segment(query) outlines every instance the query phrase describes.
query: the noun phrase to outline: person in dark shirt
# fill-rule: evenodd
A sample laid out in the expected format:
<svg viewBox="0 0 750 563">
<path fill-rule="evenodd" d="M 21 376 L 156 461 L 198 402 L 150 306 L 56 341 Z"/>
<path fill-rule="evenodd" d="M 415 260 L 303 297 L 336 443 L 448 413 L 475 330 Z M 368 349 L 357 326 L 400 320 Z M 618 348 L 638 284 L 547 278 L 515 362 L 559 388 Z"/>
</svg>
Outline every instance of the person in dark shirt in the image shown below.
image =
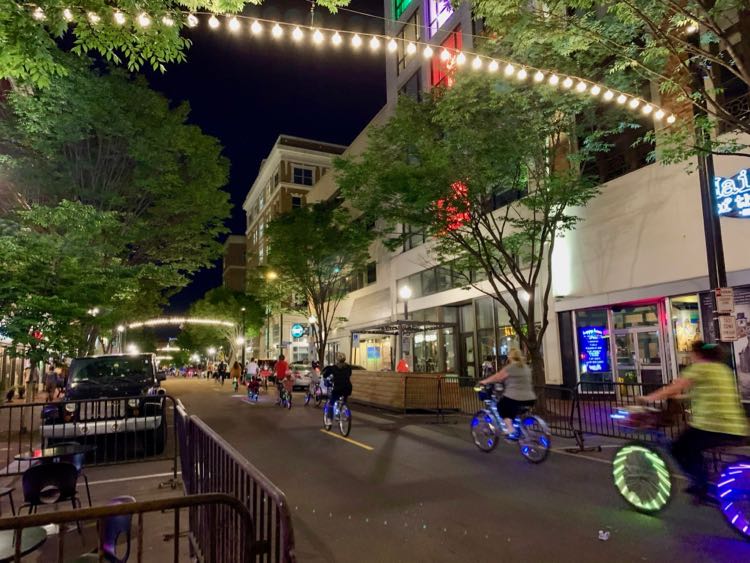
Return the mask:
<svg viewBox="0 0 750 563">
<path fill-rule="evenodd" d="M 351 395 L 352 391 L 351 377 L 352 373 L 351 366 L 347 363 L 343 353 L 338 353 L 336 357 L 336 364 L 327 366 L 323 371 L 322 376 L 330 381 L 333 387 L 329 394 L 329 400 L 325 409 L 333 409 L 333 405 L 337 402 L 340 397 L 346 398 Z"/>
</svg>

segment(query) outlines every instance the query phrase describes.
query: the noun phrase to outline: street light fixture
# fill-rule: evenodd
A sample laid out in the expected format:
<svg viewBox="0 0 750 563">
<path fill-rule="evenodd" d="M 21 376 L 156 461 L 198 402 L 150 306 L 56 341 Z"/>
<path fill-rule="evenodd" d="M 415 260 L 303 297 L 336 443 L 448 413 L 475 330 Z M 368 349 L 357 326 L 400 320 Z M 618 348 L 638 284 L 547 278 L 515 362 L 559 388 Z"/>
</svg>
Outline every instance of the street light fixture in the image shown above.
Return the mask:
<svg viewBox="0 0 750 563">
<path fill-rule="evenodd" d="M 278 278 L 278 274 L 275 271 L 271 270 L 272 271 L 268 271 L 265 275 L 266 279 L 270 281 L 276 280 Z"/>
<path fill-rule="evenodd" d="M 237 343 L 241 346 L 241 358 L 242 368 L 244 371 L 245 361 L 245 354 L 246 350 L 245 343 L 245 336 L 246 332 L 245 319 L 246 307 L 241 307 L 242 318 L 241 327 L 241 336 L 237 339 Z"/>
<path fill-rule="evenodd" d="M 398 293 L 400 298 L 404 303 L 404 316 L 405 320 L 408 320 L 408 301 L 412 295 L 412 289 L 407 285 L 405 285 L 400 288 Z"/>
</svg>

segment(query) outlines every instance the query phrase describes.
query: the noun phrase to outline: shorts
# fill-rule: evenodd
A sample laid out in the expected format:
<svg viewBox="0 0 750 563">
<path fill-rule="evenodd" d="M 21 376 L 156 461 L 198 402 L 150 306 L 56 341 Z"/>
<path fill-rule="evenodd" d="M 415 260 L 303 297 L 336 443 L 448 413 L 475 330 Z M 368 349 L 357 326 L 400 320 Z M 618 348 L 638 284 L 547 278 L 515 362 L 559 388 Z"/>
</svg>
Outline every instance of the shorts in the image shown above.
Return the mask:
<svg viewBox="0 0 750 563">
<path fill-rule="evenodd" d="M 498 401 L 498 412 L 502 418 L 515 419 L 524 407 L 533 407 L 535 403 L 535 400 L 518 401 L 504 396 Z"/>
</svg>

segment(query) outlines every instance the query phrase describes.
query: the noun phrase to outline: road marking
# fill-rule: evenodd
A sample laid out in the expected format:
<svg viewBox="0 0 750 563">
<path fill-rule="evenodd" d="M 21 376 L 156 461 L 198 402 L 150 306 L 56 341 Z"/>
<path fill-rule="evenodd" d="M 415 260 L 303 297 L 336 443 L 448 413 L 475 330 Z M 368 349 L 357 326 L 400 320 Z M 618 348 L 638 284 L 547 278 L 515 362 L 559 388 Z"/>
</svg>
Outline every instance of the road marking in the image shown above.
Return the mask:
<svg viewBox="0 0 750 563">
<path fill-rule="evenodd" d="M 368 451 L 373 451 L 374 449 L 373 447 L 368 445 L 340 435 L 330 431 L 324 429 L 320 429 L 320 431 L 327 435 L 337 438 L 357 446 L 364 449 Z"/>
<path fill-rule="evenodd" d="M 95 481 L 91 481 L 87 484 L 92 485 L 108 484 L 136 480 L 150 479 L 154 478 L 169 477 L 173 476 L 173 472 L 165 472 L 167 473 L 162 473 L 146 475 L 141 475 L 129 477 L 111 479 L 105 480 Z M 179 475 L 182 473 L 178 470 L 177 475 Z M 80 482 L 78 485 L 79 486 L 83 485 Z"/>
</svg>

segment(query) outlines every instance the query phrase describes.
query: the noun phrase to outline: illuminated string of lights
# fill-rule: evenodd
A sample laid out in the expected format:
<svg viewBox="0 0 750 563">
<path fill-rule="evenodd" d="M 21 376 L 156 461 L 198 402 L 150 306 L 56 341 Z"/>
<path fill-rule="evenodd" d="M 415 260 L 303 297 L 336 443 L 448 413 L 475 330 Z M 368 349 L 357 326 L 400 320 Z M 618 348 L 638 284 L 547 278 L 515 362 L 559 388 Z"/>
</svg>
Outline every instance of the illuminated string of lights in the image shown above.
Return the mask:
<svg viewBox="0 0 750 563">
<path fill-rule="evenodd" d="M 187 324 L 202 325 L 217 326 L 234 327 L 237 323 L 215 319 L 180 317 L 167 317 L 163 318 L 157 318 L 144 321 L 130 323 L 127 326 L 132 329 L 137 328 L 170 325 L 178 325 Z"/>
<path fill-rule="evenodd" d="M 387 35 L 366 33 L 282 22 L 261 18 L 239 15 L 218 16 L 208 12 L 178 12 L 158 18 L 143 12 L 130 16 L 115 8 L 110 15 L 116 25 L 125 26 L 130 19 L 138 27 L 145 29 L 151 27 L 156 19 L 167 28 L 177 25 L 176 15 L 184 16 L 184 25 L 193 29 L 201 24 L 200 16 L 207 17 L 208 27 L 214 31 L 224 27 L 235 35 L 247 29 L 252 36 L 259 37 L 269 34 L 273 40 L 279 41 L 289 37 L 293 43 L 301 44 L 309 40 L 313 45 L 320 47 L 329 42 L 335 49 L 347 45 L 356 52 L 366 49 L 377 53 L 382 47 L 390 53 L 397 52 L 400 43 L 408 55 L 421 54 L 424 59 L 429 60 L 436 56 L 451 69 L 469 66 L 474 70 L 501 74 L 520 83 L 529 81 L 539 85 L 544 84 L 564 90 L 592 96 L 653 118 L 656 122 L 664 120 L 668 124 L 673 124 L 677 118 L 665 109 L 642 98 L 581 77 L 524 64 L 499 57 L 491 57 L 473 52 L 434 46 L 424 42 L 401 39 Z M 90 11 L 79 14 L 92 25 L 99 24 L 104 16 Z M 41 22 L 47 20 L 47 15 L 41 7 L 35 7 L 31 12 L 34 19 Z M 75 15 L 69 7 L 62 10 L 62 18 L 71 23 L 76 21 Z"/>
</svg>

